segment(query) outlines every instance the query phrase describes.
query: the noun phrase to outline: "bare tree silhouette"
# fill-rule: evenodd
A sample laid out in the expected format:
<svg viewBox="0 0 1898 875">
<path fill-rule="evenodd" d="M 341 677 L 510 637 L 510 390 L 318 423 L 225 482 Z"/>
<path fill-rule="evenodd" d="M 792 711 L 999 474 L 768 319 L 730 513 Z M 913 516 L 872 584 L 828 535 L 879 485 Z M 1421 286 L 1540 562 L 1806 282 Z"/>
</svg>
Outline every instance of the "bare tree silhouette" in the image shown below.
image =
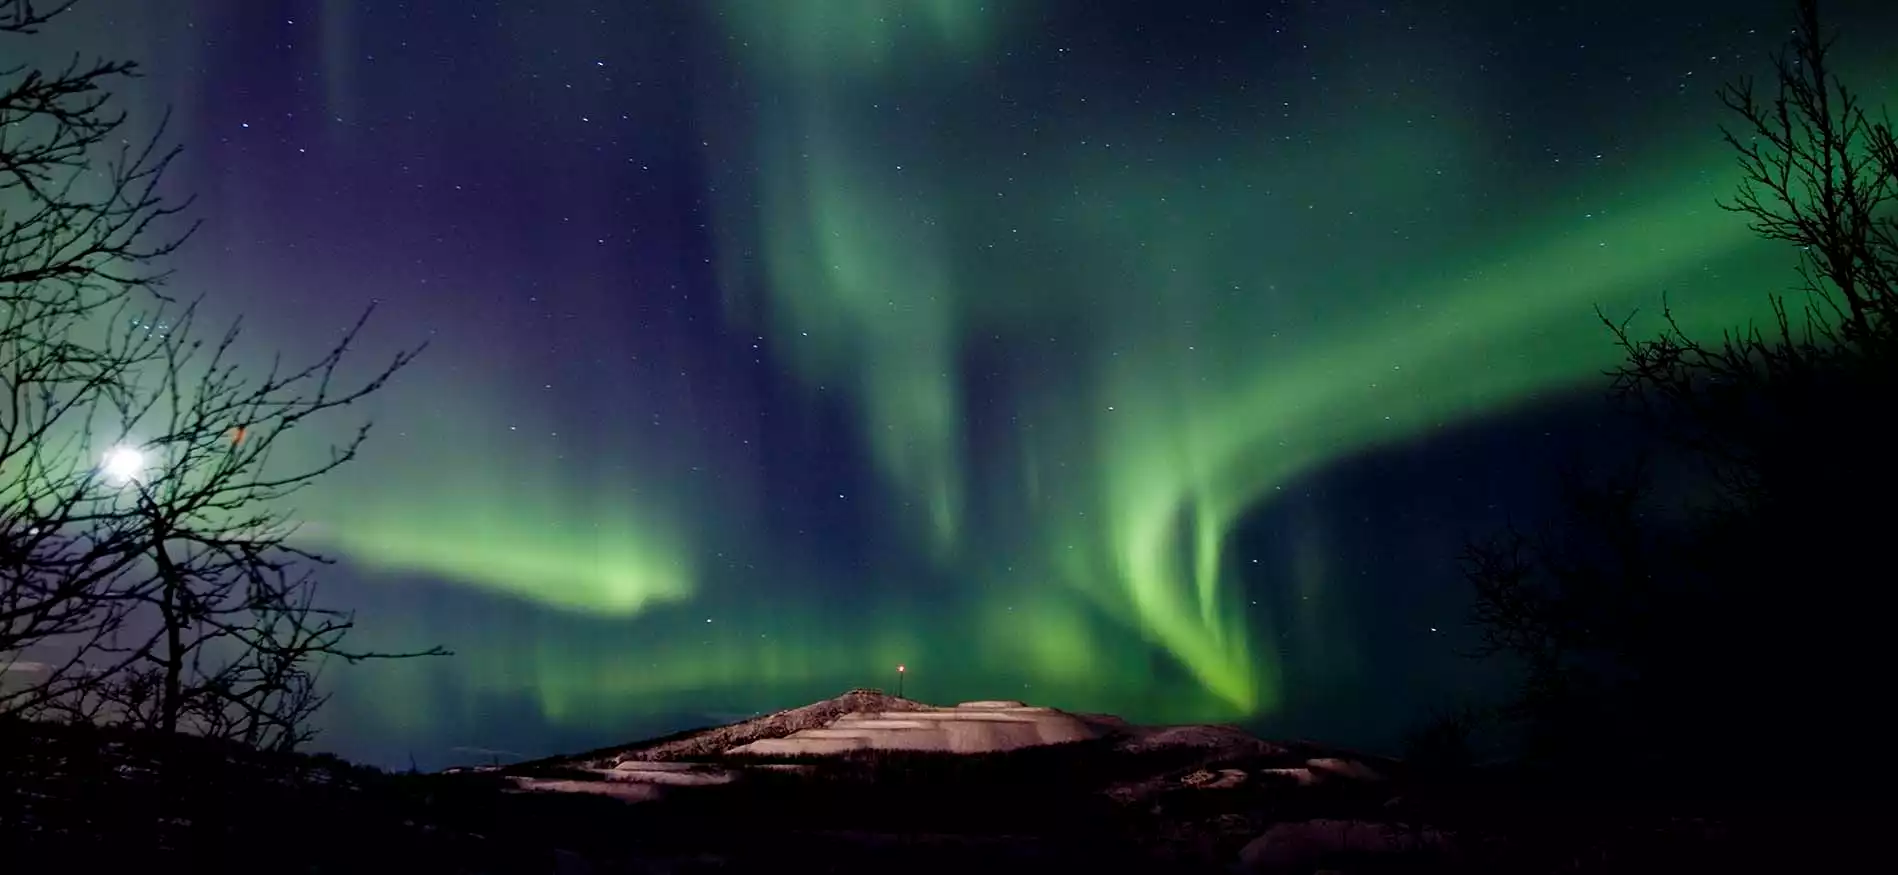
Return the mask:
<svg viewBox="0 0 1898 875">
<path fill-rule="evenodd" d="M 1473 622 L 1484 638 L 1479 655 L 1509 654 L 1525 671 L 1512 711 L 1528 728 L 1531 753 L 1602 776 L 1621 772 L 1594 768 L 1602 759 L 1666 761 L 1665 771 L 1701 781 L 1719 772 L 1764 787 L 1757 774 L 1734 768 L 1735 759 L 1820 724 L 1832 737 L 1865 741 L 1880 722 L 1868 684 L 1882 663 L 1878 578 L 1889 577 L 1890 495 L 1898 483 L 1889 406 L 1898 395 L 1898 356 L 1892 328 L 1898 305 L 1898 151 L 1890 122 L 1872 116 L 1834 71 L 1834 48 L 1814 0 L 1798 0 L 1795 35 L 1776 61 L 1777 89 L 1766 98 L 1751 80 L 1726 87 L 1719 96 L 1741 123 L 1721 132 L 1738 157 L 1743 181 L 1725 208 L 1744 216 L 1760 235 L 1795 247 L 1800 281 L 1791 295 L 1772 295 L 1774 322 L 1730 331 L 1709 342 L 1686 335 L 1666 310 L 1666 329 L 1655 337 L 1633 337 L 1626 322 L 1602 318 L 1626 356 L 1612 376 L 1612 394 L 1655 440 L 1628 468 L 1591 482 L 1570 481 L 1562 523 L 1533 534 L 1513 529 L 1464 550 L 1466 575 L 1474 587 Z M 1651 474 L 1659 464 L 1688 479 L 1687 495 L 1661 495 Z"/>
<path fill-rule="evenodd" d="M 1735 198 L 1722 206 L 1747 217 L 1756 234 L 1797 246 L 1801 256 L 1800 272 L 1809 301 L 1829 311 L 1805 322 L 1831 341 L 1866 341 L 1889 329 L 1898 279 L 1898 153 L 1890 123 L 1869 117 L 1858 95 L 1839 80 L 1832 64 L 1834 37 L 1824 31 L 1817 0 L 1797 0 L 1795 38 L 1775 58 L 1777 89 L 1770 99 L 1762 98 L 1754 80 L 1746 79 L 1722 89 L 1720 99 L 1743 123 L 1738 129 L 1722 129 L 1723 138 L 1737 154 L 1745 178 Z"/>
<path fill-rule="evenodd" d="M 138 74 L 129 61 L 73 62 L 54 74 L 26 66 L 4 71 L 0 99 L 0 714 L 125 721 L 165 731 L 187 731 L 287 748 L 308 738 L 307 717 L 324 701 L 315 684 L 323 662 L 436 654 L 358 652 L 342 646 L 353 618 L 320 602 L 311 568 L 325 561 L 291 543 L 297 526 L 285 499 L 353 458 L 369 432 L 366 424 L 313 464 L 273 457 L 283 439 L 379 389 L 420 350 L 402 352 L 366 379 L 345 386 L 339 372 L 368 312 L 312 364 L 250 372 L 237 363 L 238 324 L 208 342 L 198 337 L 199 304 L 179 305 L 162 294 L 163 263 L 196 229 L 174 221 L 189 204 L 163 198 L 160 185 L 178 150 L 163 147 L 164 127 L 126 147 L 126 115 L 111 108 L 112 89 Z M 72 5 L 0 0 L 0 37 L 33 33 Z"/>
<path fill-rule="evenodd" d="M 121 517 L 103 508 L 83 478 L 72 477 L 74 461 L 92 454 L 92 426 L 118 402 L 117 395 L 136 370 L 159 359 L 157 339 L 136 320 L 166 276 L 153 265 L 181 245 L 194 228 L 175 229 L 169 221 L 188 205 L 161 199 L 157 189 L 178 150 L 162 148 L 163 126 L 134 148 L 124 146 L 125 114 L 112 108 L 110 88 L 138 75 L 134 63 L 103 60 L 85 64 L 77 58 L 56 73 L 23 66 L 3 71 L 7 85 L 0 92 L 0 319 L 0 391 L 4 391 L 4 415 L 0 415 L 0 655 L 6 659 L 0 678 L 0 713 L 29 710 L 97 681 L 83 656 L 124 622 L 132 604 L 110 596 L 130 559 L 125 549 L 131 534 Z M 32 33 L 71 4 L 39 8 L 27 0 L 0 0 L 0 35 Z"/>
</svg>

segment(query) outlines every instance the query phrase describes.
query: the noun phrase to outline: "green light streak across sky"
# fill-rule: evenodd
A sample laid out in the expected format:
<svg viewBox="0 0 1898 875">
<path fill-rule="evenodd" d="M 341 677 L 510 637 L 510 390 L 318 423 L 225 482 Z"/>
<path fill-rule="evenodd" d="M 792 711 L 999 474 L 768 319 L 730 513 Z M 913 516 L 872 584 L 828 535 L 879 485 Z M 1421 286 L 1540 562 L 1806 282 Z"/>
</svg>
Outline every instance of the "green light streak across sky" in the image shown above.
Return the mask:
<svg viewBox="0 0 1898 875">
<path fill-rule="evenodd" d="M 642 500 L 637 480 L 618 475 L 614 492 L 590 488 L 588 480 L 602 475 L 537 451 L 533 434 L 521 435 L 522 422 L 533 431 L 544 431 L 549 417 L 533 415 L 531 406 L 521 402 L 495 406 L 516 411 L 513 421 L 497 421 L 478 406 L 455 403 L 456 394 L 444 389 L 430 401 L 434 415 L 409 421 L 410 438 L 377 447 L 368 470 L 343 471 L 353 490 L 388 489 L 387 472 L 398 472 L 400 490 L 426 498 L 426 513 L 409 501 L 367 501 L 315 517 L 315 532 L 354 562 L 378 571 L 435 575 L 488 590 L 524 595 L 553 607 L 627 617 L 651 607 L 689 598 L 694 588 L 692 533 L 684 525 L 687 498 Z"/>
<path fill-rule="evenodd" d="M 713 202 L 724 295 L 735 325 L 760 332 L 818 400 L 844 396 L 860 446 L 878 469 L 893 545 L 956 586 L 949 604 L 913 597 L 904 573 L 872 567 L 845 601 L 816 602 L 829 569 L 723 567 L 716 561 L 746 539 L 723 500 L 659 469 L 714 461 L 614 433 L 640 456 L 612 477 L 491 437 L 533 417 L 515 397 L 461 397 L 484 366 L 499 383 L 505 366 L 463 358 L 464 372 L 396 387 L 394 403 L 438 410 L 402 448 L 373 447 L 362 479 L 413 497 L 359 504 L 337 495 L 311 509 L 329 541 L 355 565 L 469 584 L 582 616 L 557 636 L 519 627 L 456 656 L 458 681 L 474 693 L 533 698 L 551 720 L 578 723 L 717 691 L 883 683 L 882 668 L 903 661 L 936 680 L 938 698 L 1017 695 L 1062 706 L 1135 711 L 1142 719 L 1222 719 L 1272 711 L 1286 674 L 1233 585 L 1229 538 L 1239 520 L 1326 465 L 1590 383 L 1617 355 L 1592 311 L 1653 310 L 1665 290 L 1690 329 L 1720 328 L 1759 314 L 1786 259 L 1713 204 L 1731 189 L 1730 161 L 1705 114 L 1622 120 L 1646 145 L 1578 169 L 1509 164 L 1487 96 L 1426 82 L 1391 91 L 1423 44 L 1309 83 L 1261 76 L 1247 95 L 1171 93 L 1163 82 L 1134 102 L 1108 85 L 1032 96 L 1064 107 L 1023 106 L 988 79 L 984 62 L 1027 47 L 1029 3 L 718 0 L 727 70 L 742 96 L 704 109 L 708 164 L 732 171 Z M 1001 389 L 969 380 L 972 349 L 1007 348 Z M 1004 451 L 971 451 L 974 411 L 1008 422 Z M 1264 624 L 1347 632 L 1338 616 L 1265 617 Z M 1321 590 L 1324 563 L 1307 555 L 1285 587 Z M 389 689 L 418 689 L 427 665 L 388 667 Z M 1192 685 L 1154 676 L 1154 651 Z M 409 633 L 453 632 L 454 620 L 435 618 Z"/>
<path fill-rule="evenodd" d="M 1295 478 L 1357 451 L 1493 412 L 1594 377 L 1615 358 L 1591 307 L 1629 308 L 1673 284 L 1677 299 L 1706 297 L 1681 285 L 1707 264 L 1726 263 L 1751 242 L 1742 225 L 1711 207 L 1719 190 L 1694 169 L 1721 166 L 1722 153 L 1700 148 L 1639 180 L 1600 173 L 1594 184 L 1660 183 L 1589 210 L 1532 207 L 1540 217 L 1432 246 L 1426 225 L 1479 221 L 1454 209 L 1458 185 L 1482 180 L 1482 132 L 1443 94 L 1353 127 L 1310 118 L 1318 143 L 1276 144 L 1267 129 L 1211 147 L 1203 132 L 1132 116 L 1036 138 L 1069 144 L 1021 159 L 1007 139 L 973 127 L 942 132 L 939 118 L 981 118 L 966 108 L 916 105 L 920 95 L 955 93 L 962 58 L 932 56 L 900 66 L 867 64 L 865 53 L 809 50 L 819 35 L 888 49 L 892 36 L 814 9 L 734 3 L 727 16 L 749 22 L 745 53 L 767 98 L 748 157 L 760 167 L 759 201 L 730 207 L 736 251 L 749 233 L 762 239 L 764 311 L 811 381 L 853 390 L 864 434 L 902 507 L 921 510 L 926 537 L 979 551 L 963 517 L 965 495 L 996 475 L 962 453 L 966 404 L 958 364 L 964 344 L 1001 331 L 1025 338 L 1040 330 L 1089 340 L 1084 351 L 1043 364 L 1063 374 L 1050 389 L 1015 399 L 1023 455 L 1040 461 L 1022 490 L 1023 578 L 998 584 L 1003 600 L 1056 587 L 1175 658 L 1204 687 L 1241 714 L 1271 707 L 1273 666 L 1251 646 L 1243 617 L 1222 585 L 1224 537 L 1238 518 Z M 1050 639 L 1023 656 L 1050 677 L 1097 658 L 1101 635 L 1071 606 L 1046 610 Z M 1722 325 L 1756 311 L 1762 289 L 1693 304 L 1698 324 Z"/>
</svg>

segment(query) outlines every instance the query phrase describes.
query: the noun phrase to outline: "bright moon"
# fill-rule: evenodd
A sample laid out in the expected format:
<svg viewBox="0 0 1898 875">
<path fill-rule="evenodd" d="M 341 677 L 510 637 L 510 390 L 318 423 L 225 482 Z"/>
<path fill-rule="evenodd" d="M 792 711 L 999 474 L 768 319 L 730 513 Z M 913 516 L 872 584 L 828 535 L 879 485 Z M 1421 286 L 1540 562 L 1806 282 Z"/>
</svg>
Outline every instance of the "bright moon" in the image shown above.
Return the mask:
<svg viewBox="0 0 1898 875">
<path fill-rule="evenodd" d="M 101 468 L 108 478 L 120 483 L 128 483 L 133 481 L 143 472 L 145 461 L 143 453 L 136 449 L 128 447 L 116 447 L 106 453 L 103 459 Z"/>
</svg>

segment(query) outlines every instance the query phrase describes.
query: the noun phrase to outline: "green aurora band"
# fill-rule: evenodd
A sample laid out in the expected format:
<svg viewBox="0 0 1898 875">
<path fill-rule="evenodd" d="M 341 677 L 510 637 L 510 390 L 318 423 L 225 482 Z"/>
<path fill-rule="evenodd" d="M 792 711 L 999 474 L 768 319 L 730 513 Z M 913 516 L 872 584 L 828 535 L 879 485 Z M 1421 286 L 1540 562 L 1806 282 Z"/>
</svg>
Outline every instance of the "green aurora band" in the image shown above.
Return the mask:
<svg viewBox="0 0 1898 875">
<path fill-rule="evenodd" d="M 727 208 L 726 225 L 744 228 L 731 251 L 762 253 L 762 276 L 734 263 L 731 284 L 763 291 L 765 320 L 813 383 L 846 387 L 858 405 L 865 440 L 926 536 L 949 557 L 995 536 L 966 537 L 965 495 L 980 476 L 966 458 L 960 359 L 970 342 L 991 335 L 1080 334 L 1092 342 L 1051 381 L 1019 398 L 1021 571 L 994 588 L 1048 599 L 1022 658 L 1035 678 L 1070 678 L 1104 662 L 1100 648 L 1136 638 L 1166 651 L 1231 714 L 1254 714 L 1276 701 L 1275 666 L 1248 642 L 1248 621 L 1221 584 L 1224 534 L 1275 489 L 1333 460 L 1595 377 L 1614 357 L 1589 307 L 1630 305 L 1713 258 L 1726 258 L 1752 241 L 1743 226 L 1711 207 L 1716 193 L 1698 174 L 1598 218 L 1571 214 L 1497 244 L 1508 260 L 1443 258 L 1419 225 L 1458 217 L 1427 209 L 1394 218 L 1389 204 L 1451 203 L 1457 185 L 1481 169 L 1481 131 L 1460 122 L 1452 96 L 1413 91 L 1360 118 L 1407 117 L 1405 127 L 1313 121 L 1318 133 L 1294 144 L 1226 137 L 1168 119 L 1111 117 L 1058 139 L 1041 132 L 999 141 L 974 102 L 957 98 L 982 84 L 956 80 L 1005 24 L 945 15 L 937 4 L 904 4 L 868 22 L 848 4 L 731 3 L 763 116 L 747 149 L 762 178 Z M 1702 326 L 1750 316 L 1756 303 L 1675 291 Z M 1073 146 L 1042 158 L 1032 152 L 1050 138 Z M 1323 263 L 1313 263 L 1311 238 L 1324 238 Z M 1089 624 L 1089 616 L 1129 633 L 1119 637 Z M 1351 266 L 1337 255 L 1380 253 Z M 1009 628 L 993 644 L 1024 640 Z M 1696 164 L 1722 157 L 1694 149 Z M 1354 177 L 1337 192 L 1339 167 Z M 1391 225 L 1418 229 L 1393 239 Z"/>
<path fill-rule="evenodd" d="M 844 404 L 886 488 L 874 500 L 904 533 L 844 604 L 803 596 L 834 569 L 800 567 L 777 548 L 743 544 L 748 472 L 681 439 L 601 426 L 600 446 L 635 449 L 607 470 L 538 450 L 521 423 L 564 424 L 532 398 L 505 393 L 508 362 L 449 352 L 453 374 L 427 361 L 371 407 L 386 424 L 360 464 L 304 500 L 312 533 L 354 567 L 473 586 L 542 610 L 418 616 L 361 630 L 369 645 L 444 639 L 456 658 L 376 667 L 373 696 L 342 696 L 341 710 L 401 727 L 477 720 L 480 697 L 532 699 L 551 722 L 590 726 L 670 705 L 777 706 L 788 696 L 886 680 L 888 666 L 906 662 L 934 699 L 1007 695 L 1155 720 L 1228 719 L 1270 713 L 1283 694 L 1283 668 L 1264 637 L 1287 625 L 1336 638 L 1348 618 L 1314 614 L 1263 618 L 1233 590 L 1228 533 L 1284 489 L 1338 461 L 1593 384 L 1618 356 L 1593 311 L 1652 313 L 1666 291 L 1688 330 L 1720 329 L 1761 315 L 1790 260 L 1715 205 L 1735 181 L 1708 94 L 1667 124 L 1616 123 L 1639 146 L 1534 172 L 1503 167 L 1494 122 L 1470 110 L 1492 99 L 1408 79 L 1431 43 L 1413 34 L 1381 60 L 1314 58 L 1300 62 L 1339 74 L 1320 83 L 1260 73 L 1249 92 L 1211 95 L 1162 81 L 1132 97 L 1122 83 L 1075 80 L 1018 99 L 979 64 L 1026 40 L 1032 3 L 980 4 L 946 0 L 716 0 L 735 98 L 704 109 L 707 158 L 723 169 L 714 202 L 723 292 L 733 323 L 759 332 L 809 388 L 812 406 Z M 970 385 L 971 362 L 999 344 L 1014 366 L 993 386 Z M 970 449 L 975 410 L 1007 420 L 1003 451 Z M 1322 591 L 1323 562 L 1307 556 L 1285 585 Z M 326 28 L 324 52 L 343 59 L 341 27 Z M 678 471 L 727 467 L 721 486 Z M 1370 22 L 1361 38 L 1399 45 Z"/>
</svg>

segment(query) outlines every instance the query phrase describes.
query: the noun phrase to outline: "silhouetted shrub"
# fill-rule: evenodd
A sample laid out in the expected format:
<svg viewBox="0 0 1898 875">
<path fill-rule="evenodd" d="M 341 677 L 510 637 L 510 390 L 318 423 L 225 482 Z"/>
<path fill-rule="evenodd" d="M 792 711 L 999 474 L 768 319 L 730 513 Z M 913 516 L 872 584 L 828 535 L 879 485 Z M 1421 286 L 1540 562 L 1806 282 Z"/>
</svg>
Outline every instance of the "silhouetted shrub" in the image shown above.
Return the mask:
<svg viewBox="0 0 1898 875">
<path fill-rule="evenodd" d="M 1745 180 L 1728 209 L 1747 217 L 1762 236 L 1791 244 L 1800 261 L 1803 301 L 1774 296 L 1775 324 L 1741 327 L 1712 342 L 1689 337 L 1672 320 L 1658 338 L 1632 338 L 1622 323 L 1605 320 L 1628 357 L 1614 376 L 1614 397 L 1653 440 L 1606 475 L 1566 480 L 1566 517 L 1536 533 L 1511 530 L 1464 552 L 1485 654 L 1507 654 L 1521 663 L 1526 681 L 1503 713 L 1519 723 L 1526 760 L 1566 786 L 1765 798 L 1828 786 L 1838 778 L 1822 769 L 1774 768 L 1775 757 L 1807 738 L 1825 738 L 1827 751 L 1865 751 L 1885 733 L 1883 584 L 1892 578 L 1890 494 L 1898 484 L 1897 423 L 1890 414 L 1898 387 L 1898 150 L 1888 123 L 1874 121 L 1833 73 L 1815 2 L 1800 0 L 1797 34 L 1778 64 L 1778 93 L 1762 100 L 1748 81 L 1721 94 L 1745 125 L 1725 138 L 1738 154 Z M 1859 774 L 1888 766 L 1859 761 Z"/>
</svg>

